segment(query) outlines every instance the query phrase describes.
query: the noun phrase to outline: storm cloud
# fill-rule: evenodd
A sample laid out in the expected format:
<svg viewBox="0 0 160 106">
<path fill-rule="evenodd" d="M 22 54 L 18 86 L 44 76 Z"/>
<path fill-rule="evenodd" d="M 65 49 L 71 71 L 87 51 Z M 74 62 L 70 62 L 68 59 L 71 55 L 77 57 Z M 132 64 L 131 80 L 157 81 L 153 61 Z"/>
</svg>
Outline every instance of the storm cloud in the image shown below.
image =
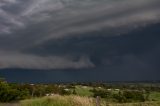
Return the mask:
<svg viewBox="0 0 160 106">
<path fill-rule="evenodd" d="M 145 70 L 150 73 L 152 69 L 157 73 L 159 60 L 159 44 L 160 36 L 159 38 L 160 8 L 160 0 L 87 0 L 1 0 L 0 3 L 0 69 L 12 68 L 29 69 L 52 70 L 66 70 L 70 69 L 79 70 L 87 70 L 102 71 L 106 70 L 110 74 L 117 72 L 118 69 L 120 74 L 122 72 L 127 73 L 133 73 L 138 73 L 135 75 L 142 75 L 143 71 L 139 70 Z"/>
<path fill-rule="evenodd" d="M 51 56 L 45 57 L 32 55 L 26 54 L 28 55 L 17 53 L 11 53 L 9 54 L 2 52 L 0 54 L 0 68 L 8 68 L 8 67 L 12 68 L 16 68 L 31 69 L 62 69 L 71 68 L 75 69 L 82 68 L 89 68 L 94 67 L 94 63 L 93 65 L 87 57 L 80 57 L 80 59 L 78 60 L 74 60 L 74 59 L 70 57 L 65 57 Z"/>
</svg>

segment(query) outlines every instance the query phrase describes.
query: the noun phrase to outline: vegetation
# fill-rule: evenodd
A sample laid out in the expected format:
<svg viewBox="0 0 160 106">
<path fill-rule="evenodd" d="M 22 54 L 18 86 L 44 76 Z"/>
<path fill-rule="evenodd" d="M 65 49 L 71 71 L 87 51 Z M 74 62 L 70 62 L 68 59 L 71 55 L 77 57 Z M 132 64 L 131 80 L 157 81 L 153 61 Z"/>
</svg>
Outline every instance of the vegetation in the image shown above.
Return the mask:
<svg viewBox="0 0 160 106">
<path fill-rule="evenodd" d="M 51 97 L 35 98 L 37 99 L 27 100 L 21 101 L 21 106 L 93 106 L 95 105 L 94 102 L 93 98 L 84 97 L 74 96 L 65 96 L 55 95 Z"/>
<path fill-rule="evenodd" d="M 19 85 L 10 84 L 10 86 L 7 82 L 3 81 L 0 81 L 0 102 L 7 102 L 19 100 L 24 99 L 28 97 L 29 97 L 29 90 L 27 89 L 23 89 L 18 86 Z"/>
<path fill-rule="evenodd" d="M 64 96 L 56 95 L 52 97 L 46 97 L 34 99 L 29 100 L 25 100 L 21 101 L 20 105 L 23 106 L 96 106 L 95 98 L 82 97 L 78 96 Z M 102 101 L 100 101 L 100 106 L 160 106 L 160 102 L 144 102 L 128 103 L 109 103 L 105 101 L 100 100 Z"/>
<path fill-rule="evenodd" d="M 160 84 L 158 83 L 151 83 L 153 84 L 145 83 L 127 83 L 113 84 L 87 83 L 83 83 L 61 84 L 21 84 L 7 83 L 4 79 L 0 79 L 0 103 L 17 102 L 21 101 L 20 102 L 22 106 L 45 106 L 57 106 L 95 106 L 96 99 L 97 95 L 100 99 L 101 106 L 144 106 L 160 106 Z"/>
</svg>

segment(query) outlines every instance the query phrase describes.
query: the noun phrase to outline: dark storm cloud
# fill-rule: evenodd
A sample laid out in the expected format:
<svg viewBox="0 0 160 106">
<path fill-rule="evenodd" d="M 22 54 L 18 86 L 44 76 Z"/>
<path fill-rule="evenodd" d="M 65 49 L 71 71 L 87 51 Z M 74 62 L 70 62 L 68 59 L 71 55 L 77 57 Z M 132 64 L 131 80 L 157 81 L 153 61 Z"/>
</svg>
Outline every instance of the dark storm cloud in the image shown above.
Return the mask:
<svg viewBox="0 0 160 106">
<path fill-rule="evenodd" d="M 46 0 L 1 0 L 0 3 L 0 68 L 16 68 L 39 69 L 65 69 L 72 68 L 77 69 L 98 67 L 99 64 L 113 64 L 114 59 L 107 59 L 112 55 L 118 55 L 120 60 L 126 61 L 133 60 L 136 56 L 133 54 L 122 54 L 130 48 L 126 48 L 123 50 L 119 50 L 119 48 L 114 48 L 114 43 L 116 46 L 117 41 L 110 43 L 106 43 L 110 37 L 114 39 L 115 38 L 121 39 L 126 33 L 130 33 L 132 31 L 144 28 L 153 24 L 159 23 L 160 19 L 160 14 L 159 10 L 160 0 L 118 0 L 120 1 L 112 0 Z M 138 65 L 142 63 L 142 67 L 145 63 L 137 58 L 133 63 L 137 61 Z M 123 45 L 123 41 L 118 44 L 123 46 L 122 48 L 129 43 Z M 106 41 L 96 41 L 99 39 L 103 39 L 103 36 Z M 81 41 L 74 40 L 79 38 Z M 138 37 L 142 35 L 138 35 Z"/>
<path fill-rule="evenodd" d="M 86 57 L 80 57 L 79 60 L 75 61 L 73 58 L 69 57 L 65 57 L 61 56 L 62 57 L 56 56 L 52 56 L 42 57 L 34 55 L 32 55 L 26 54 L 28 55 L 18 53 L 14 53 L 10 52 L 9 54 L 6 52 L 1 52 L 0 55 L 0 68 L 17 68 L 32 69 L 61 69 L 72 68 L 76 69 L 81 68 L 89 68 L 94 67 L 94 63 L 93 65 L 90 60 Z"/>
</svg>

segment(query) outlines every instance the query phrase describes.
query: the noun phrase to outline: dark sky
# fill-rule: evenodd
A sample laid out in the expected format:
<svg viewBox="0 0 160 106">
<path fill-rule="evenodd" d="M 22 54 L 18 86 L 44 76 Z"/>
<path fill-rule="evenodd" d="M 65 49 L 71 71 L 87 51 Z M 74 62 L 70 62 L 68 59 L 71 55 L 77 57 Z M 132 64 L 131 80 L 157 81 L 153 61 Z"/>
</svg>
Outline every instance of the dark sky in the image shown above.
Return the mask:
<svg viewBox="0 0 160 106">
<path fill-rule="evenodd" d="M 8 81 L 19 82 L 55 82 L 104 81 L 133 81 L 156 80 L 160 80 L 160 11 L 160 0 L 83 0 L 1 0 L 0 3 L 0 76 L 5 77 Z"/>
</svg>

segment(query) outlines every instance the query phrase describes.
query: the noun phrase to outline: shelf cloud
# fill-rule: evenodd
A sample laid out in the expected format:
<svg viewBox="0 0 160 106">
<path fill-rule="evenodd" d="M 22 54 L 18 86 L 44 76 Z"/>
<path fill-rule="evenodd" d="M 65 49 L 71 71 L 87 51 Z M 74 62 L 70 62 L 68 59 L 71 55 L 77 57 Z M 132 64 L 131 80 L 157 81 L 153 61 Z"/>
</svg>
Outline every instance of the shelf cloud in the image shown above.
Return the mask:
<svg viewBox="0 0 160 106">
<path fill-rule="evenodd" d="M 45 57 L 33 55 L 26 54 L 28 55 L 17 53 L 12 53 L 8 54 L 4 52 L 1 52 L 0 55 L 0 67 L 1 69 L 8 68 L 14 68 L 31 69 L 38 69 L 42 70 L 49 69 L 47 70 L 56 69 L 71 69 L 88 68 L 93 68 L 94 66 L 94 64 L 86 57 L 81 57 L 77 60 L 74 60 L 74 58 L 68 57 L 51 56 Z"/>
<path fill-rule="evenodd" d="M 120 39 L 125 35 L 130 36 L 130 34 L 125 34 L 134 31 L 145 28 L 152 25 L 160 23 L 160 0 L 0 0 L 0 51 L 0 60 L 0 68 L 16 68 L 39 69 L 67 69 L 71 68 L 75 69 L 92 68 L 97 67 L 101 64 L 101 60 L 98 57 L 99 51 L 105 52 L 104 58 L 109 58 L 109 55 L 115 55 L 115 51 L 117 51 L 117 55 L 121 57 L 121 52 L 118 48 L 112 48 L 112 44 L 117 44 L 116 40 L 114 43 L 106 44 L 108 43 L 101 44 L 101 42 L 97 40 L 114 38 Z M 136 56 L 132 54 L 124 54 L 122 57 L 129 55 Z M 91 59 L 96 55 L 97 57 L 96 59 Z M 84 42 L 85 36 L 87 40 Z M 100 60 L 99 64 L 96 60 Z M 119 45 L 123 44 L 122 41 Z"/>
</svg>

